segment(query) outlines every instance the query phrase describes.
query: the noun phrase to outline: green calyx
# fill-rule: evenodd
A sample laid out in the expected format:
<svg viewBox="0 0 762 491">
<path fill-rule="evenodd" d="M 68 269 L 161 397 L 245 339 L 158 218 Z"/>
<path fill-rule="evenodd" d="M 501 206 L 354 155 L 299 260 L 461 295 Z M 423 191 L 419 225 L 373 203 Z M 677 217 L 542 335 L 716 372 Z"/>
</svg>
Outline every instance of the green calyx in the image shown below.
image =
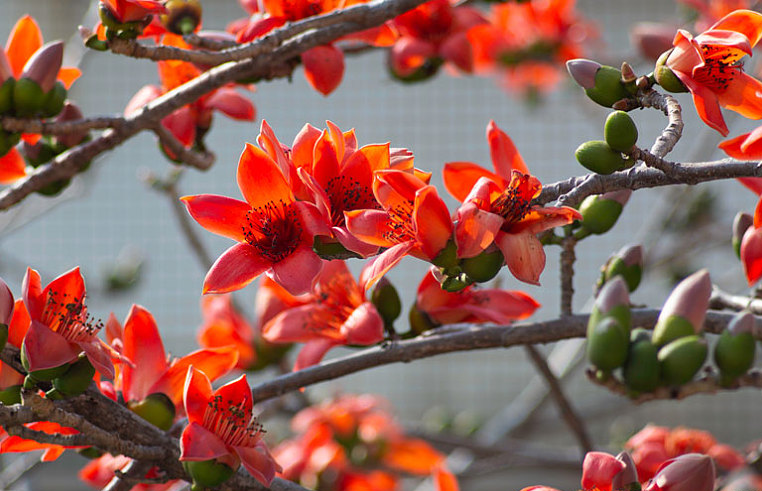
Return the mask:
<svg viewBox="0 0 762 491">
<path fill-rule="evenodd" d="M 469 258 L 460 260 L 460 268 L 469 278 L 475 282 L 482 283 L 493 279 L 498 274 L 504 263 L 504 257 L 502 253 L 498 248 L 492 251 L 482 251 L 479 255 Z"/>
<path fill-rule="evenodd" d="M 661 378 L 661 370 L 658 358 L 658 348 L 651 342 L 649 333 L 642 329 L 635 329 L 632 333 L 626 361 L 622 370 L 623 379 L 628 388 L 636 392 L 649 392 L 654 390 L 659 386 Z"/>
<path fill-rule="evenodd" d="M 316 235 L 313 240 L 313 244 L 312 248 L 314 252 L 324 260 L 343 260 L 362 257 L 361 255 L 347 249 L 339 241 L 327 236 Z"/>
<path fill-rule="evenodd" d="M 15 115 L 22 118 L 33 117 L 38 115 L 41 111 L 45 101 L 45 95 L 37 82 L 28 78 L 22 78 L 17 80 L 13 87 L 13 103 Z"/>
<path fill-rule="evenodd" d="M 719 337 L 714 349 L 714 360 L 720 370 L 722 381 L 726 386 L 740 376 L 746 373 L 753 365 L 755 356 L 756 344 L 754 337 L 750 332 L 742 332 L 735 335 L 725 329 Z"/>
<path fill-rule="evenodd" d="M 575 151 L 575 157 L 580 164 L 587 169 L 595 173 L 607 175 L 625 169 L 630 165 L 630 161 L 624 157 L 621 153 L 612 149 L 607 142 L 594 140 L 582 143 Z"/>
<path fill-rule="evenodd" d="M 16 80 L 12 78 L 9 78 L 0 85 L 0 114 L 7 114 L 11 112 L 14 106 L 13 101 L 14 89 Z"/>
<path fill-rule="evenodd" d="M 45 95 L 42 103 L 41 112 L 44 117 L 52 117 L 58 115 L 64 107 L 67 95 L 67 90 L 61 81 L 56 81 L 52 89 Z"/>
<path fill-rule="evenodd" d="M 608 232 L 616 223 L 623 209 L 623 205 L 617 201 L 603 198 L 598 195 L 593 195 L 585 198 L 579 208 L 582 218 L 581 224 L 584 229 L 594 234 L 602 234 Z"/>
<path fill-rule="evenodd" d="M 163 393 L 152 393 L 140 401 L 129 401 L 127 404 L 128 409 L 155 426 L 165 431 L 169 430 L 173 423 L 176 413 L 174 404 L 168 396 Z"/>
<path fill-rule="evenodd" d="M 202 489 L 206 487 L 214 487 L 219 485 L 228 480 L 232 475 L 234 471 L 230 466 L 219 462 L 214 459 L 203 461 L 183 461 L 182 465 L 191 478 L 194 486 L 198 486 Z"/>
<path fill-rule="evenodd" d="M 672 93 L 682 93 L 690 91 L 667 65 L 666 67 L 666 62 L 672 50 L 670 49 L 662 54 L 657 61 L 654 70 L 654 77 L 656 82 L 665 90 Z"/>
<path fill-rule="evenodd" d="M 607 118 L 604 127 L 604 139 L 611 149 L 621 152 L 629 152 L 638 140 L 638 130 L 632 118 L 625 111 L 614 111 Z"/>
<path fill-rule="evenodd" d="M 706 358 L 708 350 L 706 340 L 697 335 L 692 335 L 673 340 L 664 346 L 660 348 L 657 356 L 660 363 L 662 378 L 667 385 L 677 386 L 689 382 L 699 370 L 703 364 Z"/>
<path fill-rule="evenodd" d="M 454 241 L 455 240 L 450 239 L 442 250 L 441 249 L 435 258 L 431 259 L 431 263 L 442 268 L 453 268 L 458 266 L 457 250 L 457 246 Z"/>
<path fill-rule="evenodd" d="M 652 342 L 658 346 L 663 346 L 676 339 L 696 334 L 696 331 L 692 323 L 684 317 L 677 315 L 672 315 L 664 319 L 659 319 L 654 329 L 652 336 Z"/>
<path fill-rule="evenodd" d="M 619 100 L 630 97 L 629 93 L 621 82 L 621 70 L 607 65 L 602 65 L 597 71 L 595 75 L 595 85 L 591 88 L 585 90 L 585 92 L 591 100 L 605 107 L 610 107 Z"/>
<path fill-rule="evenodd" d="M 64 373 L 52 380 L 53 388 L 59 393 L 65 397 L 72 397 L 80 394 L 85 391 L 92 381 L 95 373 L 95 369 L 86 356 L 81 355 L 76 362 L 72 363 Z"/>
<path fill-rule="evenodd" d="M 606 317 L 596 324 L 588 326 L 587 339 L 587 352 L 588 358 L 594 366 L 603 371 L 610 371 L 623 365 L 627 356 L 629 341 L 629 335 L 628 330 L 624 327 L 613 317 Z"/>
</svg>

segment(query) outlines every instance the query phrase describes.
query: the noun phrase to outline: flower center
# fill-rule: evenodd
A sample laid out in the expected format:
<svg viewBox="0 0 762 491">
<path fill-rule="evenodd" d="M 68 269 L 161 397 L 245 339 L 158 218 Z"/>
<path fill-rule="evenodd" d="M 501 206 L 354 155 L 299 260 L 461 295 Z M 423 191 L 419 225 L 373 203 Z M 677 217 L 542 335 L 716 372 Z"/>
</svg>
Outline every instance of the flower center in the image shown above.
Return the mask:
<svg viewBox="0 0 762 491">
<path fill-rule="evenodd" d="M 394 243 L 400 243 L 409 241 L 415 239 L 415 231 L 412 218 L 413 210 L 413 204 L 408 201 L 402 201 L 393 208 L 387 209 L 388 219 L 387 223 L 389 230 L 383 233 L 383 238 Z"/>
<path fill-rule="evenodd" d="M 302 226 L 293 203 L 288 205 L 281 200 L 277 203 L 271 201 L 262 207 L 254 208 L 246 214 L 246 224 L 244 228 L 244 237 L 247 243 L 254 247 L 260 255 L 274 263 L 282 260 L 294 252 L 300 242 L 302 231 Z"/>
<path fill-rule="evenodd" d="M 716 92 L 722 93 L 728 89 L 730 83 L 736 75 L 740 74 L 743 70 L 742 54 L 736 53 L 729 51 L 727 47 L 709 45 L 700 46 L 705 57 L 704 65 L 695 69 L 693 73 L 693 77 L 698 83 L 707 87 Z"/>
<path fill-rule="evenodd" d="M 517 223 L 527 215 L 531 209 L 530 202 L 538 190 L 539 182 L 532 176 L 513 171 L 510 182 L 502 194 L 492 201 L 490 211 L 495 214 L 499 215 L 505 219 L 507 225 Z"/>
<path fill-rule="evenodd" d="M 223 401 L 222 395 L 216 395 L 208 404 L 204 414 L 202 425 L 219 437 L 229 446 L 246 447 L 254 447 L 265 431 L 257 419 L 245 410 L 245 401 L 235 404 L 231 401 Z"/>
<path fill-rule="evenodd" d="M 61 293 L 51 290 L 48 295 L 45 307 L 42 314 L 42 322 L 50 328 L 71 342 L 78 342 L 87 340 L 96 335 L 103 326 L 101 320 L 95 320 L 88 315 L 86 306 L 84 304 L 84 295 L 80 298 L 74 297 L 67 293 Z"/>
<path fill-rule="evenodd" d="M 325 189 L 327 195 L 329 199 L 331 208 L 331 219 L 334 226 L 340 227 L 345 225 L 344 211 L 349 211 L 359 209 L 380 209 L 379 205 L 375 199 L 370 189 L 352 177 L 340 175 L 329 180 Z"/>
</svg>

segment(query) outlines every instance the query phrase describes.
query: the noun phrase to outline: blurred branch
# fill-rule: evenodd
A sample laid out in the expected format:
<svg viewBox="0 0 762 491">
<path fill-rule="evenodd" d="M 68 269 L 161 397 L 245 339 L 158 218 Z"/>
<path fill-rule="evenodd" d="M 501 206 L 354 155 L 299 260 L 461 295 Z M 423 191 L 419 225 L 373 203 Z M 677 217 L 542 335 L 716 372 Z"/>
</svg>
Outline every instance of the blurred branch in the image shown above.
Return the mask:
<svg viewBox="0 0 762 491">
<path fill-rule="evenodd" d="M 560 256 L 560 275 L 561 303 L 560 308 L 562 316 L 572 315 L 573 311 L 573 299 L 574 289 L 573 285 L 575 254 L 575 247 L 578 240 L 570 235 L 571 230 L 566 227 L 566 236 L 562 241 L 562 250 Z"/>
<path fill-rule="evenodd" d="M 722 310 L 731 310 L 736 311 L 747 310 L 758 315 L 762 315 L 762 299 L 730 294 L 713 285 L 713 288 L 710 299 L 710 308 Z"/>
<path fill-rule="evenodd" d="M 189 166 L 194 167 L 200 170 L 207 170 L 213 165 L 215 158 L 214 154 L 207 152 L 200 152 L 185 147 L 167 128 L 160 124 L 156 124 L 152 129 L 159 139 L 161 143 L 167 147 L 176 159 Z"/>
<path fill-rule="evenodd" d="M 5 131 L 16 132 L 46 134 L 63 134 L 80 132 L 95 129 L 117 128 L 126 122 L 124 116 L 101 116 L 68 121 L 49 121 L 34 119 L 28 119 L 16 118 L 8 116 L 0 116 L 0 125 Z"/>
</svg>

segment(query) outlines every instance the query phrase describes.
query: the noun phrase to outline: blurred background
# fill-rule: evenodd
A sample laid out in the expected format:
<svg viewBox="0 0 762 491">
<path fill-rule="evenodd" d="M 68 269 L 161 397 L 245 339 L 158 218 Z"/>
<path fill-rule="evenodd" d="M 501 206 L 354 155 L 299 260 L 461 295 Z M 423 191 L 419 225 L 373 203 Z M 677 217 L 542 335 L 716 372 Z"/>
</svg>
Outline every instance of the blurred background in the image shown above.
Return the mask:
<svg viewBox="0 0 762 491">
<path fill-rule="evenodd" d="M 306 122 L 322 128 L 329 119 L 345 130 L 354 127 L 360 144 L 387 142 L 413 150 L 417 166 L 433 172 L 432 182 L 444 192 L 440 172 L 445 161 L 467 160 L 491 166 L 484 129 L 491 118 L 512 137 L 532 172 L 545 184 L 584 173 L 572 155 L 581 142 L 600 138 L 607 110 L 590 103 L 576 86 L 567 81 L 538 103 L 505 91 L 493 78 L 440 75 L 422 84 L 405 85 L 392 80 L 386 69 L 385 52 L 372 51 L 348 58 L 344 82 L 327 98 L 310 89 L 298 68 L 292 79 L 261 83 L 251 95 L 259 114 L 256 123 L 241 123 L 217 116 L 206 142 L 218 159 L 209 172 L 188 171 L 179 185 L 180 194 L 212 193 L 239 197 L 234 173 L 244 142 L 254 142 L 263 118 L 287 145 Z M 196 348 L 195 335 L 201 322 L 199 300 L 205 270 L 193 255 L 165 195 L 148 188 L 145 175 L 167 176 L 171 168 L 151 134 L 144 133 L 102 156 L 58 198 L 34 196 L 0 215 L 0 273 L 17 295 L 26 266 L 37 268 L 46 282 L 78 264 L 87 280 L 90 312 L 104 319 L 112 312 L 123 320 L 133 302 L 146 306 L 156 317 L 168 350 L 180 356 Z M 575 442 L 551 401 L 542 403 L 545 386 L 520 348 L 454 354 L 371 370 L 310 388 L 307 394 L 316 400 L 338 392 L 379 394 L 390 401 L 404 426 L 419 431 L 434 431 L 447 425 L 456 436 L 478 431 L 482 442 L 494 442 L 508 432 L 507 447 L 525 448 L 518 440 L 544 446 L 526 451 L 567 459 L 576 455 Z M 742 271 L 730 248 L 730 225 L 737 210 L 752 212 L 757 198 L 734 181 L 693 187 L 639 191 L 632 197 L 616 227 L 604 236 L 588 238 L 577 247 L 575 311 L 587 310 L 599 268 L 609 254 L 628 243 L 645 243 L 649 271 L 632 302 L 659 307 L 677 277 L 707 266 L 715 283 L 736 294 L 746 289 Z M 670 426 L 683 425 L 712 431 L 720 440 L 740 447 L 762 434 L 759 412 L 762 395 L 753 390 L 636 406 L 587 382 L 577 355 L 579 342 L 544 347 L 556 369 L 567 368 L 564 389 L 587 423 L 597 448 L 617 450 L 623 441 L 648 422 Z M 145 84 L 158 83 L 155 64 L 99 52 L 83 52 L 77 35 L 67 47 L 65 64 L 78 64 L 84 73 L 69 93 L 87 115 L 120 113 L 134 93 Z M 652 69 L 629 48 L 628 27 L 635 22 L 684 19 L 673 1 L 579 0 L 578 9 L 598 26 L 600 38 L 591 48 L 591 58 L 614 65 L 629 60 L 639 75 Z M 472 467 L 460 483 L 464 490 L 511 490 L 538 483 L 577 490 L 580 467 L 540 463 L 526 456 L 512 459 L 504 455 Z M 0 37 L 5 36 L 19 17 L 28 12 L 40 23 L 46 41 L 74 36 L 78 24 L 91 25 L 90 0 L 3 0 L 0 4 Z M 681 162 L 721 158 L 715 148 L 720 136 L 698 121 L 690 99 L 682 96 L 687 131 L 670 158 Z M 505 269 L 498 278 L 502 287 L 527 291 L 543 305 L 533 319 L 551 319 L 559 313 L 558 247 L 550 246 L 541 288 L 518 283 Z M 69 451 L 55 463 L 38 466 L 13 489 L 82 489 L 74 473 L 86 460 Z M 407 259 L 389 275 L 409 309 L 426 264 Z M 235 0 L 204 0 L 204 29 L 223 29 L 228 21 L 245 15 Z M 124 258 L 144 261 L 133 287 L 118 292 L 109 287 L 108 277 Z M 633 115 L 640 129 L 640 146 L 648 147 L 666 122 L 656 111 L 638 111 Z M 229 246 L 229 241 L 194 226 L 213 258 Z M 256 283 L 236 295 L 251 317 Z M 6 454 L 1 459 L 5 467 L 25 464 Z M 268 372 L 251 376 L 252 383 L 274 375 Z M 468 461 L 467 452 L 459 452 L 452 460 Z M 730 119 L 732 135 L 744 129 Z M 346 354 L 347 350 L 333 350 L 330 357 Z M 356 260 L 350 265 L 356 273 L 362 265 Z"/>
</svg>

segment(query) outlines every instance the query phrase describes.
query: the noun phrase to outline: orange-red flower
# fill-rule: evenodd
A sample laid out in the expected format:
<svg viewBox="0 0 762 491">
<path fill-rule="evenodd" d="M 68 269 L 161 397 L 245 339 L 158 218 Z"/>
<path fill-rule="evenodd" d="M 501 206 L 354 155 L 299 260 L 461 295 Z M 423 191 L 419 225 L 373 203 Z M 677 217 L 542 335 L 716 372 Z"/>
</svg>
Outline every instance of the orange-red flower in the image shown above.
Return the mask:
<svg viewBox="0 0 762 491">
<path fill-rule="evenodd" d="M 531 316 L 540 305 L 531 297 L 522 291 L 512 291 L 497 289 L 482 289 L 471 286 L 465 288 L 457 292 L 448 292 L 443 290 L 432 271 L 429 271 L 419 285 L 417 292 L 416 305 L 418 310 L 427 314 L 430 319 L 439 324 L 449 324 L 462 322 L 475 323 L 483 323 L 488 322 L 500 324 L 505 324 Z"/>
<path fill-rule="evenodd" d="M 110 454 L 105 454 L 100 457 L 89 461 L 78 473 L 78 477 L 85 483 L 96 489 L 102 489 L 115 478 L 115 471 L 124 470 L 126 466 L 132 462 L 132 459 L 123 455 L 114 456 Z M 156 484 L 142 483 L 133 486 L 129 491 L 179 491 L 183 487 L 187 487 L 187 483 L 179 480 L 172 480 L 165 483 Z M 161 477 L 154 467 L 143 476 L 147 479 L 156 479 Z"/>
<path fill-rule="evenodd" d="M 278 165 L 266 152 L 247 143 L 238 163 L 237 178 L 239 187 L 246 201 L 215 195 L 195 195 L 182 198 L 193 218 L 209 231 L 232 239 L 238 242 L 219 257 L 206 276 L 203 293 L 224 293 L 242 288 L 266 271 L 277 282 L 292 294 L 300 294 L 309 291 L 322 266 L 322 261 L 312 250 L 313 236 L 328 234 L 328 227 L 313 204 L 296 200 L 292 191 Z"/>
<path fill-rule="evenodd" d="M 43 290 L 39 273 L 28 267 L 22 286 L 24 302 L 31 316 L 31 324 L 24 339 L 22 348 L 30 371 L 54 368 L 76 360 L 83 351 L 90 362 L 100 374 L 108 378 L 114 378 L 114 368 L 111 358 L 112 349 L 96 336 L 102 327 L 102 323 L 91 318 L 85 305 L 86 294 L 84 280 L 80 273 L 79 268 L 75 268 L 54 279 Z"/>
<path fill-rule="evenodd" d="M 437 491 L 458 491 L 457 479 L 445 468 L 444 456 L 422 440 L 407 437 L 389 414 L 385 402 L 371 395 L 344 395 L 334 400 L 304 409 L 292 419 L 292 429 L 299 434 L 294 440 L 286 441 L 273 450 L 283 469 L 283 477 L 317 489 L 385 491 L 397 489 L 399 482 L 399 473 L 418 475 L 433 474 Z"/>
<path fill-rule="evenodd" d="M 754 0 L 678 0 L 678 2 L 693 9 L 699 15 L 695 21 L 694 26 L 696 31 L 705 31 L 713 24 L 723 17 L 736 10 L 745 9 L 752 9 L 756 3 Z"/>
<path fill-rule="evenodd" d="M 336 346 L 345 344 L 360 345 L 374 344 L 383 340 L 383 321 L 373 304 L 366 300 L 364 292 L 357 284 L 344 262 L 338 261 L 327 261 L 317 280 L 312 296 L 314 302 L 285 310 L 276 316 L 264 326 L 262 333 L 264 339 L 271 342 L 301 342 L 306 343 L 298 355 L 294 368 L 296 370 L 310 366 L 319 362 L 327 351 Z"/>
<path fill-rule="evenodd" d="M 216 110 L 235 120 L 252 121 L 256 119 L 256 109 L 252 102 L 229 85 L 217 89 L 202 96 L 194 102 L 178 109 L 162 119 L 162 123 L 185 147 L 191 147 L 198 138 L 206 133 L 211 125 L 213 113 Z M 125 115 L 133 114 L 147 104 L 162 95 L 190 81 L 202 74 L 202 70 L 191 63 L 178 60 L 164 60 L 157 63 L 161 86 L 151 85 L 144 86 L 131 98 L 125 109 Z M 166 34 L 162 37 L 161 44 L 188 49 L 192 48 L 181 37 L 173 34 Z M 170 157 L 175 157 L 165 148 Z"/>
<path fill-rule="evenodd" d="M 585 56 L 585 44 L 597 36 L 594 27 L 576 13 L 574 0 L 552 0 L 544 2 L 505 2 L 492 6 L 487 23 L 473 27 L 467 32 L 468 39 L 473 47 L 475 71 L 489 74 L 496 73 L 503 76 L 503 83 L 506 87 L 542 93 L 554 88 L 561 79 L 564 63 L 568 60 Z"/>
<path fill-rule="evenodd" d="M 107 9 L 117 22 L 122 23 L 140 21 L 153 14 L 158 14 L 165 13 L 166 9 L 163 1 L 157 0 L 101 0 L 101 5 Z"/>
<path fill-rule="evenodd" d="M 743 234 L 740 247 L 740 257 L 748 284 L 752 285 L 762 278 L 762 197 L 758 202 L 755 209 L 752 226 L 749 226 Z M 752 186 L 759 184 L 759 181 L 750 179 L 744 182 Z"/>
<path fill-rule="evenodd" d="M 141 401 L 152 393 L 164 393 L 177 406 L 181 406 L 183 389 L 188 368 L 192 365 L 203 372 L 212 380 L 225 375 L 237 365 L 238 351 L 232 346 L 218 347 L 198 350 L 182 357 L 173 359 L 167 356 L 155 320 L 150 312 L 142 306 L 133 304 L 122 327 L 113 315 L 109 319 L 107 327 L 108 342 L 129 362 L 117 363 L 117 372 L 114 384 L 115 389 L 121 391 L 126 402 Z"/>
<path fill-rule="evenodd" d="M 751 132 L 730 139 L 722 142 L 717 146 L 722 150 L 730 157 L 741 160 L 759 160 L 762 156 L 762 125 Z M 745 179 L 759 179 L 757 178 L 742 178 Z"/>
<path fill-rule="evenodd" d="M 492 120 L 487 126 L 487 137 L 490 147 L 494 173 L 470 162 L 453 162 L 445 164 L 444 175 L 445 186 L 452 195 L 465 205 L 457 212 L 455 234 L 459 256 L 466 257 L 474 256 L 489 246 L 490 233 L 494 230 L 494 243 L 501 251 L 512 274 L 521 281 L 539 285 L 539 277 L 545 266 L 545 254 L 542 246 L 535 234 L 554 227 L 568 224 L 581 217 L 575 209 L 564 207 L 542 207 L 531 204 L 531 200 L 539 195 L 542 187 L 538 179 L 531 175 L 511 139 Z M 477 225 L 493 224 L 497 219 L 499 223 L 497 227 L 489 225 L 476 235 Z"/>
<path fill-rule="evenodd" d="M 363 270 L 360 280 L 361 287 L 366 290 L 405 256 L 409 254 L 427 261 L 434 259 L 444 248 L 452 237 L 453 226 L 447 206 L 438 194 L 435 187 L 426 183 L 411 173 L 398 170 L 383 170 L 375 172 L 373 190 L 376 199 L 383 209 L 354 210 L 345 212 L 347 229 L 359 239 L 374 245 L 389 248 L 369 262 Z"/>
<path fill-rule="evenodd" d="M 690 91 L 699 116 L 708 125 L 725 136 L 729 133 L 720 108 L 724 107 L 751 119 L 762 119 L 762 99 L 758 94 L 762 92 L 762 82 L 745 73 L 741 61 L 744 56 L 751 55 L 752 51 L 762 36 L 762 14 L 747 10 L 738 10 L 729 14 L 713 25 L 710 29 L 695 37 L 686 31 L 679 29 L 673 42 L 674 48 L 666 60 L 666 64 Z"/>
<path fill-rule="evenodd" d="M 187 375 L 184 392 L 184 403 L 189 422 L 181 436 L 181 461 L 204 461 L 214 459 L 229 466 L 235 470 L 242 464 L 251 475 L 265 486 L 269 486 L 276 473 L 280 471 L 280 467 L 272 457 L 262 438 L 262 427 L 252 413 L 253 407 L 251 391 L 244 375 L 214 391 L 208 378 L 201 372 L 190 366 Z"/>
<path fill-rule="evenodd" d="M 206 348 L 233 346 L 238 354 L 237 368 L 244 370 L 248 369 L 256 362 L 257 356 L 254 346 L 256 335 L 254 329 L 248 322 L 235 308 L 230 295 L 210 295 L 201 297 L 201 307 L 203 319 L 203 323 L 197 335 L 199 345 Z"/>
</svg>

